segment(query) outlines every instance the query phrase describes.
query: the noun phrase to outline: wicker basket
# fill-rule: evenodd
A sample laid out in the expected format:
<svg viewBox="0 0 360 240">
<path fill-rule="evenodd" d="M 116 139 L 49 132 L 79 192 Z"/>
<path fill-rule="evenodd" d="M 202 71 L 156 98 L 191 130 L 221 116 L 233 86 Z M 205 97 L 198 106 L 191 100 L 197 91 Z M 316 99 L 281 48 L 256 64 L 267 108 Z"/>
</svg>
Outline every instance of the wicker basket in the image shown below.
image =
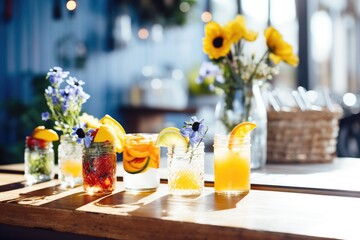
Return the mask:
<svg viewBox="0 0 360 240">
<path fill-rule="evenodd" d="M 279 111 L 281 112 L 269 111 L 268 114 L 268 128 L 267 151 L 267 163 L 310 163 L 331 162 L 336 155 L 336 150 L 337 138 L 339 129 L 338 124 L 338 120 L 342 115 L 342 111 L 340 108 L 333 112 L 324 110 L 320 111 L 298 111 L 294 110 L 290 112 Z"/>
</svg>

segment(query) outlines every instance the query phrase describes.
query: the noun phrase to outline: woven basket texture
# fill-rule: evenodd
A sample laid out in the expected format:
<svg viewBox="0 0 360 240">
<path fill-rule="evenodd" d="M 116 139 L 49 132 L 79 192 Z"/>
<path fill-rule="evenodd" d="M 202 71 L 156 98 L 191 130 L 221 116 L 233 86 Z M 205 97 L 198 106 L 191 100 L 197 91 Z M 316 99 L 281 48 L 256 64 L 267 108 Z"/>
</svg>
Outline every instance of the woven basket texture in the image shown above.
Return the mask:
<svg viewBox="0 0 360 240">
<path fill-rule="evenodd" d="M 281 111 L 277 112 L 273 111 L 268 111 L 267 163 L 312 163 L 331 162 L 336 155 L 336 147 L 339 128 L 338 122 L 342 114 L 341 108 L 336 110 L 337 111 L 331 112 L 326 110 L 318 111 L 311 110 L 305 111 L 298 111 L 294 110 L 290 112 Z"/>
</svg>

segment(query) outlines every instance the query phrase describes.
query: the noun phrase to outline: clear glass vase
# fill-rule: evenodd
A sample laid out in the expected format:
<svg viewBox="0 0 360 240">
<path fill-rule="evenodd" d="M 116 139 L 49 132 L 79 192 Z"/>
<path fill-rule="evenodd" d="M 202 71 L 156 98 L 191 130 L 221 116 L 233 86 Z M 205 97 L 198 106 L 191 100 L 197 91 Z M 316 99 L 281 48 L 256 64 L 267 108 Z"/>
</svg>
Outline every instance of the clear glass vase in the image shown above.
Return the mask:
<svg viewBox="0 0 360 240">
<path fill-rule="evenodd" d="M 204 187 L 204 145 L 202 142 L 198 147 L 193 150 L 190 145 L 189 149 L 182 147 L 169 147 L 167 155 L 168 177 L 168 183 L 170 194 L 175 195 L 181 196 L 194 195 L 200 195 Z"/>
<path fill-rule="evenodd" d="M 58 148 L 58 155 L 59 177 L 60 182 L 61 180 L 62 187 L 70 187 L 72 188 L 78 185 L 82 185 L 82 158 L 83 144 L 79 144 L 75 141 L 68 135 L 62 135 L 60 141 Z"/>
<path fill-rule="evenodd" d="M 263 167 L 266 163 L 267 141 L 267 111 L 261 94 L 260 85 L 264 82 L 259 80 L 255 80 L 251 83 L 248 83 L 244 85 L 243 89 L 238 89 L 229 94 L 223 93 L 218 102 L 215 109 L 216 125 L 215 133 L 220 134 L 229 134 L 234 127 L 240 123 L 245 121 L 254 122 L 258 125 L 251 133 L 251 144 L 252 148 L 251 157 L 251 169 L 255 169 Z"/>
</svg>

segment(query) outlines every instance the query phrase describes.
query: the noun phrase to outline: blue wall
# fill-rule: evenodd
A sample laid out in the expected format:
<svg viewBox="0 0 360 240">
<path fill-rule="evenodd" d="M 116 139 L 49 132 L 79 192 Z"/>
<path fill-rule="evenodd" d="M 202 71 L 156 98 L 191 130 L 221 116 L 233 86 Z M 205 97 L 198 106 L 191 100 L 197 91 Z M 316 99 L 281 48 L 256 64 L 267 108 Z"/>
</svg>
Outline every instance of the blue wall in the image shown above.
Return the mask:
<svg viewBox="0 0 360 240">
<path fill-rule="evenodd" d="M 129 88 L 134 81 L 139 80 L 142 67 L 148 65 L 158 67 L 171 66 L 182 70 L 186 73 L 190 71 L 202 61 L 204 57 L 202 50 L 203 25 L 199 17 L 204 3 L 198 3 L 188 16 L 189 24 L 182 26 L 165 28 L 163 42 L 156 42 L 149 40 L 140 40 L 136 35 L 138 27 L 136 20 L 136 16 L 132 15 L 132 40 L 125 46 L 121 48 L 109 48 L 108 42 L 114 18 L 112 6 L 113 1 L 93 0 L 78 0 L 78 7 L 74 14 L 69 14 L 65 7 L 66 0 L 61 0 L 61 19 L 53 19 L 53 11 L 56 0 L 12 0 L 12 14 L 10 19 L 4 21 L 5 0 L 0 0 L 0 79 L 1 83 L 0 92 L 0 103 L 6 103 L 10 98 L 25 103 L 32 103 L 34 94 L 31 83 L 34 76 L 43 75 L 53 66 L 60 66 L 64 68 L 63 61 L 58 59 L 59 47 L 59 41 L 65 36 L 70 36 L 62 49 L 71 54 L 75 51 L 75 44 L 82 41 L 88 48 L 86 62 L 84 68 L 77 68 L 73 66 L 65 67 L 72 75 L 87 82 L 83 89 L 91 95 L 90 100 L 85 104 L 83 110 L 100 118 L 106 113 L 111 114 L 122 121 L 122 117 L 118 115 L 118 107 L 126 101 Z M 0 117 L 3 133 L 5 125 L 8 134 L 0 137 L 0 144 L 6 145 L 16 141 L 19 136 L 13 133 L 20 127 L 15 124 L 4 124 L 7 120 L 6 112 L 2 110 Z"/>
</svg>

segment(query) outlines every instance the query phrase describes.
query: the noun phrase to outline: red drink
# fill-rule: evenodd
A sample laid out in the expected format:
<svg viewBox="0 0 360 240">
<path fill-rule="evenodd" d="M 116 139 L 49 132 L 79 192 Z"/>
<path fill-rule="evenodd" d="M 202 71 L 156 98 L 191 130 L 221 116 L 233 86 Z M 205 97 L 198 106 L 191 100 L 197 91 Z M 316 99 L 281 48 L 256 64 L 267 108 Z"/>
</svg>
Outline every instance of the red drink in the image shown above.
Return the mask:
<svg viewBox="0 0 360 240">
<path fill-rule="evenodd" d="M 113 144 L 109 142 L 92 142 L 88 148 L 84 148 L 83 157 L 83 185 L 84 189 L 88 194 L 93 195 L 103 195 L 108 194 L 114 191 L 116 182 L 116 170 L 117 160 L 115 148 Z"/>
</svg>

